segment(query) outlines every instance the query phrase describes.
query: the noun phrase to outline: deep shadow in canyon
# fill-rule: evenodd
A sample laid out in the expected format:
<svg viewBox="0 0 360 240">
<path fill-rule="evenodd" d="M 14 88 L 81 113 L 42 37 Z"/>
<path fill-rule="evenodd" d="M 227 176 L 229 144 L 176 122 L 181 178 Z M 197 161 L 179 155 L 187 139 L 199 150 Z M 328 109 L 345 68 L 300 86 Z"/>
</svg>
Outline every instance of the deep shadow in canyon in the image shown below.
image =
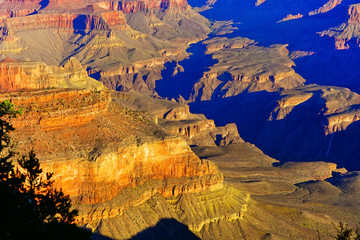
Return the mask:
<svg viewBox="0 0 360 240">
<path fill-rule="evenodd" d="M 326 135 L 324 128 L 327 120 L 321 114 L 326 108 L 325 101 L 320 96 L 320 92 L 315 92 L 312 98 L 305 102 L 294 107 L 288 115 L 282 119 L 268 121 L 280 97 L 280 92 L 245 92 L 237 96 L 225 98 L 218 98 L 216 92 L 229 80 L 229 76 L 224 75 L 217 78 L 224 82 L 219 85 L 212 96 L 211 101 L 203 101 L 197 100 L 189 104 L 191 112 L 205 114 L 207 118 L 214 119 L 216 124 L 222 126 L 232 122 L 236 123 L 241 137 L 246 141 L 253 143 L 270 156 L 283 162 L 294 161 L 320 161 L 335 162 L 341 167 L 345 167 L 349 170 L 360 170 L 358 160 L 360 156 L 358 149 L 360 144 L 357 139 L 360 132 L 360 124 L 355 122 L 348 126 L 345 130 Z M 326 1 L 303 1 L 296 4 L 282 0 L 269 0 L 256 8 L 253 1 L 244 1 L 240 2 L 233 0 L 218 0 L 212 9 L 201 13 L 206 17 L 212 20 L 233 20 L 242 24 L 235 25 L 239 28 L 233 33 L 224 36 L 229 37 L 247 37 L 256 41 L 259 45 L 268 46 L 272 44 L 287 44 L 290 51 L 298 50 L 315 52 L 314 55 L 295 59 L 294 70 L 306 79 L 306 84 L 332 85 L 348 88 L 358 93 L 360 88 L 359 48 L 352 48 L 348 50 L 335 50 L 333 38 L 321 37 L 316 33 L 347 21 L 347 12 L 348 4 L 357 2 L 352 0 L 326 13 L 310 16 L 305 14 L 323 5 Z M 177 99 L 179 95 L 189 99 L 193 86 L 216 61 L 211 59 L 211 55 L 205 55 L 205 46 L 199 43 L 191 45 L 189 58 L 179 63 L 183 68 L 184 72 L 174 71 L 177 66 L 175 62 L 168 63 L 162 74 L 163 79 L 158 81 L 156 89 L 160 96 Z M 303 13 L 305 17 L 298 19 L 284 22 L 276 23 L 288 14 L 295 14 L 299 12 Z"/>
<path fill-rule="evenodd" d="M 202 77 L 204 72 L 208 70 L 208 68 L 217 62 L 216 60 L 212 59 L 211 55 L 205 55 L 206 46 L 199 42 L 190 46 L 187 51 L 190 55 L 190 56 L 177 64 L 176 62 L 169 62 L 165 64 L 165 68 L 162 72 L 162 79 L 157 81 L 155 90 L 157 91 L 160 96 L 165 97 L 171 99 L 171 98 L 178 99 L 180 94 L 185 100 L 189 98 L 192 90 L 192 86 Z"/>
<path fill-rule="evenodd" d="M 131 240 L 170 240 L 168 239 L 177 240 L 200 240 L 200 238 L 190 231 L 188 227 L 185 224 L 181 223 L 175 219 L 171 218 L 164 218 L 157 222 L 155 226 L 148 228 L 140 232 L 131 238 Z M 113 239 L 98 233 L 94 233 L 91 238 L 94 240 L 113 240 Z"/>
</svg>

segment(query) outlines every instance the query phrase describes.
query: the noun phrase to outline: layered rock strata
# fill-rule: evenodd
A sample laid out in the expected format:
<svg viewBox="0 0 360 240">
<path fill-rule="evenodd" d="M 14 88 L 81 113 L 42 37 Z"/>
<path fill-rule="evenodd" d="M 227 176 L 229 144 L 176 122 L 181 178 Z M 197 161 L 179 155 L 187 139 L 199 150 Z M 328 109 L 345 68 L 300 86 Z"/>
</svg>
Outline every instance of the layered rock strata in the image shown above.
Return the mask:
<svg viewBox="0 0 360 240">
<path fill-rule="evenodd" d="M 88 203 L 97 203 L 106 201 L 116 196 L 123 188 L 141 186 L 144 182 L 152 180 L 167 181 L 159 187 L 154 186 L 152 191 L 167 196 L 175 196 L 187 192 L 197 192 L 222 188 L 222 177 L 215 165 L 205 160 L 200 160 L 190 149 L 184 140 L 169 136 L 139 113 L 122 107 L 111 101 L 109 93 L 105 91 L 75 90 L 43 90 L 35 92 L 14 92 L 1 95 L 1 99 L 9 99 L 19 107 L 25 109 L 22 117 L 14 120 L 15 131 L 14 137 L 18 143 L 18 147 L 22 152 L 32 148 L 37 152 L 44 170 L 55 173 L 56 187 L 60 187 L 77 202 Z M 176 179 L 180 179 L 182 184 L 178 185 Z"/>
<path fill-rule="evenodd" d="M 224 124 L 230 121 L 236 123 L 242 137 L 247 141 L 254 143 L 271 156 L 284 161 L 290 159 L 298 161 L 307 161 L 312 160 L 334 162 L 348 169 L 354 169 L 358 164 L 358 156 L 355 149 L 359 147 L 355 137 L 359 131 L 359 95 L 347 89 L 341 88 L 309 85 L 294 89 L 277 92 L 259 92 L 247 93 L 225 99 L 216 98 L 217 103 L 212 105 L 212 109 L 207 109 L 207 102 L 192 103 L 192 110 L 196 112 L 201 108 L 207 117 L 213 118 L 217 123 Z M 229 109 L 229 105 L 239 110 L 238 115 Z M 220 108 L 223 112 L 222 116 L 216 116 L 215 112 L 220 111 Z"/>
<path fill-rule="evenodd" d="M 223 127 L 216 126 L 213 120 L 209 120 L 203 114 L 194 114 L 190 113 L 188 105 L 157 99 L 130 91 L 131 92 L 112 93 L 116 94 L 122 104 L 127 107 L 134 110 L 147 112 L 150 116 L 154 120 L 169 133 L 179 136 L 186 140 L 189 145 L 206 146 L 221 146 L 235 143 L 244 142 L 239 135 L 235 124 L 228 124 Z"/>
<path fill-rule="evenodd" d="M 208 50 L 208 53 L 212 53 L 212 58 L 219 62 L 208 68 L 211 69 L 204 73 L 203 76 L 193 87 L 190 101 L 205 100 L 210 100 L 214 97 L 228 97 L 235 96 L 244 92 L 255 92 L 263 90 L 271 91 L 275 91 L 279 89 L 290 89 L 298 86 L 302 86 L 305 80 L 293 70 L 294 62 L 288 58 L 288 51 L 284 45 L 273 45 L 269 47 L 263 47 L 252 44 L 253 40 L 238 38 L 234 39 L 216 38 L 211 40 L 203 42 Z"/>
<path fill-rule="evenodd" d="M 345 88 L 341 88 L 313 85 L 304 85 L 305 80 L 293 70 L 293 63 L 285 46 L 279 46 L 261 47 L 253 44 L 246 39 L 242 40 L 220 38 L 216 38 L 209 41 L 204 41 L 211 56 L 218 61 L 204 72 L 203 77 L 193 85 L 192 92 L 189 100 L 192 111 L 205 114 L 207 118 L 214 119 L 216 124 L 224 125 L 235 122 L 241 136 L 247 141 L 254 143 L 268 154 L 282 161 L 296 160 L 301 161 L 313 160 L 334 162 L 343 167 L 353 169 L 357 164 L 357 157 L 353 152 L 358 146 L 357 142 L 352 140 L 358 131 L 359 115 L 358 110 L 359 98 L 357 94 Z M 233 41 L 239 41 L 239 47 L 230 49 Z M 294 57 L 301 54 L 308 55 L 299 51 Z M 244 43 L 249 42 L 249 45 L 241 47 Z"/>
<path fill-rule="evenodd" d="M 134 89 L 154 95 L 155 81 L 161 78 L 161 71 L 166 61 L 183 58 L 187 55 L 185 50 L 189 44 L 204 38 L 210 32 L 208 20 L 192 10 L 184 0 L 174 1 L 112 1 L 111 2 L 78 0 L 75 5 L 68 1 L 51 1 L 47 4 L 35 2 L 30 4 L 37 4 L 36 10 L 30 9 L 31 14 L 5 14 L 0 22 L 0 55 L 4 58 L 9 57 L 13 59 L 22 61 L 27 59 L 33 62 L 43 62 L 51 66 L 60 66 L 64 64 L 72 57 L 77 59 L 87 70 L 89 75 L 105 83 L 106 86 L 117 90 L 123 90 Z M 0 7 L 6 11 L 10 11 L 18 5 L 25 9 L 28 6 L 16 1 L 7 1 L 2 3 Z"/>
<path fill-rule="evenodd" d="M 58 67 L 53 67 L 41 62 L 16 61 L 9 58 L 7 58 L 0 61 L 0 91 L 14 91 L 22 89 L 26 89 L 63 88 L 86 88 L 96 90 L 100 90 L 104 88 L 103 84 L 89 77 L 86 71 L 82 66 L 79 61 L 72 57 L 64 66 Z"/>
</svg>

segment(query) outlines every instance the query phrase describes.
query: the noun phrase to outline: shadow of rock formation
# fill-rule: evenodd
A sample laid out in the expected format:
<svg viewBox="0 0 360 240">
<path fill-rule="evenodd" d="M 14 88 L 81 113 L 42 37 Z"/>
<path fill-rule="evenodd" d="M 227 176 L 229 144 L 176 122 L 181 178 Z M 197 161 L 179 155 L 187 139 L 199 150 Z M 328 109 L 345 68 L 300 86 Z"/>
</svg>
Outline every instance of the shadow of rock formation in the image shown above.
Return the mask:
<svg viewBox="0 0 360 240">
<path fill-rule="evenodd" d="M 166 240 L 170 239 L 175 240 L 201 240 L 197 236 L 190 231 L 187 226 L 179 222 L 175 219 L 170 219 L 164 218 L 159 221 L 154 227 L 151 227 L 139 233 L 138 234 L 131 238 L 131 240 Z"/>
</svg>

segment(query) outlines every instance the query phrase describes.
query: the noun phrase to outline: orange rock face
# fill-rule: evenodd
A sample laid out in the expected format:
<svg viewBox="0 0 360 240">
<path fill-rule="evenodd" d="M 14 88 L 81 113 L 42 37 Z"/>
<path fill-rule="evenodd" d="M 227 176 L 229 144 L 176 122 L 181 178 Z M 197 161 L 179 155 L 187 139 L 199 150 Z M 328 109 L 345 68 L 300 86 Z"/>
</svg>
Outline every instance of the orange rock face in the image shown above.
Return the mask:
<svg viewBox="0 0 360 240">
<path fill-rule="evenodd" d="M 358 4 L 350 6 L 348 11 L 349 17 L 348 23 L 354 22 L 359 23 L 360 23 L 360 5 Z"/>
<path fill-rule="evenodd" d="M 17 106 L 24 108 L 24 115 L 14 120 L 13 125 L 20 130 L 33 129 L 38 127 L 45 131 L 62 129 L 68 127 L 77 127 L 89 123 L 98 115 L 106 112 L 110 101 L 110 97 L 108 92 L 102 91 L 96 93 L 89 90 L 58 90 L 54 89 L 35 92 L 21 92 L 5 93 L 0 96 L 0 102 L 9 99 Z"/>
<path fill-rule="evenodd" d="M 6 35 L 12 35 L 20 31 L 26 30 L 47 29 L 52 29 L 56 31 L 63 32 L 67 32 L 71 33 L 77 30 L 85 31 L 96 30 L 109 30 L 109 26 L 114 26 L 115 24 L 117 28 L 124 29 L 126 28 L 126 20 L 122 12 L 117 12 L 111 11 L 109 12 L 105 12 L 98 15 L 85 15 L 66 13 L 39 14 L 23 17 L 5 19 L 4 22 L 3 33 Z"/>
<path fill-rule="evenodd" d="M 165 196 L 177 195 L 186 192 L 196 192 L 218 188 L 222 186 L 222 176 L 215 165 L 208 161 L 199 159 L 191 150 L 185 141 L 180 138 L 168 136 L 155 126 L 136 112 L 127 110 L 116 103 L 110 103 L 111 99 L 109 93 L 105 91 L 75 90 L 44 90 L 28 92 L 17 92 L 2 94 L 0 100 L 9 99 L 18 106 L 24 108 L 24 114 L 20 117 L 13 120 L 13 125 L 17 128 L 12 137 L 17 141 L 19 150 L 25 152 L 32 147 L 37 153 L 44 170 L 55 173 L 56 187 L 61 188 L 77 202 L 88 203 L 94 203 L 106 201 L 114 197 L 124 188 L 139 186 L 150 180 L 162 183 L 153 187 L 153 191 L 157 192 Z"/>
<path fill-rule="evenodd" d="M 0 23 L 4 23 L 2 22 L 7 18 L 18 17 L 25 16 L 34 12 L 41 7 L 40 4 L 41 1 L 37 0 L 21 0 L 23 1 L 17 0 L 4 0 L 0 5 Z"/>
<path fill-rule="evenodd" d="M 42 166 L 49 171 L 55 172 L 58 178 L 56 182 L 56 186 L 61 188 L 73 198 L 84 203 L 93 203 L 102 202 L 110 199 L 118 194 L 124 187 L 132 187 L 140 185 L 149 180 L 165 180 L 177 178 L 199 178 L 198 182 L 194 184 L 185 186 L 180 186 L 175 184 L 156 189 L 154 190 L 165 196 L 176 196 L 182 193 L 191 192 L 197 192 L 214 189 L 222 186 L 222 178 L 215 165 L 205 160 L 200 160 L 190 149 L 182 139 L 169 139 L 152 143 L 145 143 L 139 146 L 133 145 L 117 149 L 113 152 L 103 155 L 92 161 L 85 160 L 80 158 L 65 161 L 62 159 L 44 162 Z"/>
<path fill-rule="evenodd" d="M 59 87 L 64 88 L 83 88 L 96 89 L 98 90 L 103 88 L 102 84 L 89 77 L 88 76 L 86 71 L 76 59 L 71 59 L 62 67 L 51 67 L 44 63 L 40 62 L 21 62 L 6 58 L 0 62 L 0 91 L 14 91 L 22 89 L 34 89 L 57 88 Z"/>
</svg>

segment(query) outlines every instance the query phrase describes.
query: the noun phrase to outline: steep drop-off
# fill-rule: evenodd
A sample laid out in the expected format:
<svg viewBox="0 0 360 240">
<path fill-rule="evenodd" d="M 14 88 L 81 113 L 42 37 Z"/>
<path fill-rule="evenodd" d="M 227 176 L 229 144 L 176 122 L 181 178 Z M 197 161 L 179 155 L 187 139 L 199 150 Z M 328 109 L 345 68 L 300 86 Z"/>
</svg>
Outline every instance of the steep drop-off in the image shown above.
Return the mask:
<svg viewBox="0 0 360 240">
<path fill-rule="evenodd" d="M 197 81 L 193 79 L 194 85 L 183 84 L 183 88 L 192 88 L 189 100 L 192 111 L 205 114 L 209 119 L 214 119 L 216 124 L 224 125 L 235 122 L 242 138 L 257 145 L 266 153 L 282 161 L 323 161 L 334 162 L 349 169 L 358 169 L 358 156 L 355 149 L 359 147 L 355 137 L 358 131 L 358 110 L 359 98 L 357 94 L 345 88 L 311 85 L 304 85 L 305 80 L 292 69 L 294 63 L 289 57 L 289 53 L 285 46 L 281 45 L 262 47 L 245 38 L 215 38 L 204 41 L 206 52 L 205 58 L 209 56 L 216 61 L 208 67 Z M 294 53 L 294 57 L 304 53 Z M 184 73 L 173 71 L 179 75 Z M 192 69 L 186 68 L 185 72 Z M 167 81 L 172 81 L 171 77 Z"/>
<path fill-rule="evenodd" d="M 222 179 L 216 167 L 211 163 L 205 160 L 201 160 L 190 150 L 185 141 L 167 134 L 140 114 L 127 109 L 111 101 L 109 93 L 105 91 L 95 92 L 88 90 L 41 90 L 36 92 L 16 92 L 2 95 L 1 99 L 9 99 L 25 111 L 23 117 L 14 120 L 15 131 L 14 137 L 18 143 L 17 147 L 23 151 L 33 148 L 42 160 L 42 165 L 46 171 L 55 172 L 56 184 L 77 201 L 87 203 L 93 203 L 102 202 L 110 199 L 118 194 L 120 190 L 126 187 L 140 185 L 149 179 L 169 181 L 169 184 L 153 190 L 161 193 L 165 196 L 177 195 L 183 192 L 196 192 L 221 187 Z M 171 178 L 192 178 L 191 184 L 179 186 L 170 183 Z"/>
</svg>

